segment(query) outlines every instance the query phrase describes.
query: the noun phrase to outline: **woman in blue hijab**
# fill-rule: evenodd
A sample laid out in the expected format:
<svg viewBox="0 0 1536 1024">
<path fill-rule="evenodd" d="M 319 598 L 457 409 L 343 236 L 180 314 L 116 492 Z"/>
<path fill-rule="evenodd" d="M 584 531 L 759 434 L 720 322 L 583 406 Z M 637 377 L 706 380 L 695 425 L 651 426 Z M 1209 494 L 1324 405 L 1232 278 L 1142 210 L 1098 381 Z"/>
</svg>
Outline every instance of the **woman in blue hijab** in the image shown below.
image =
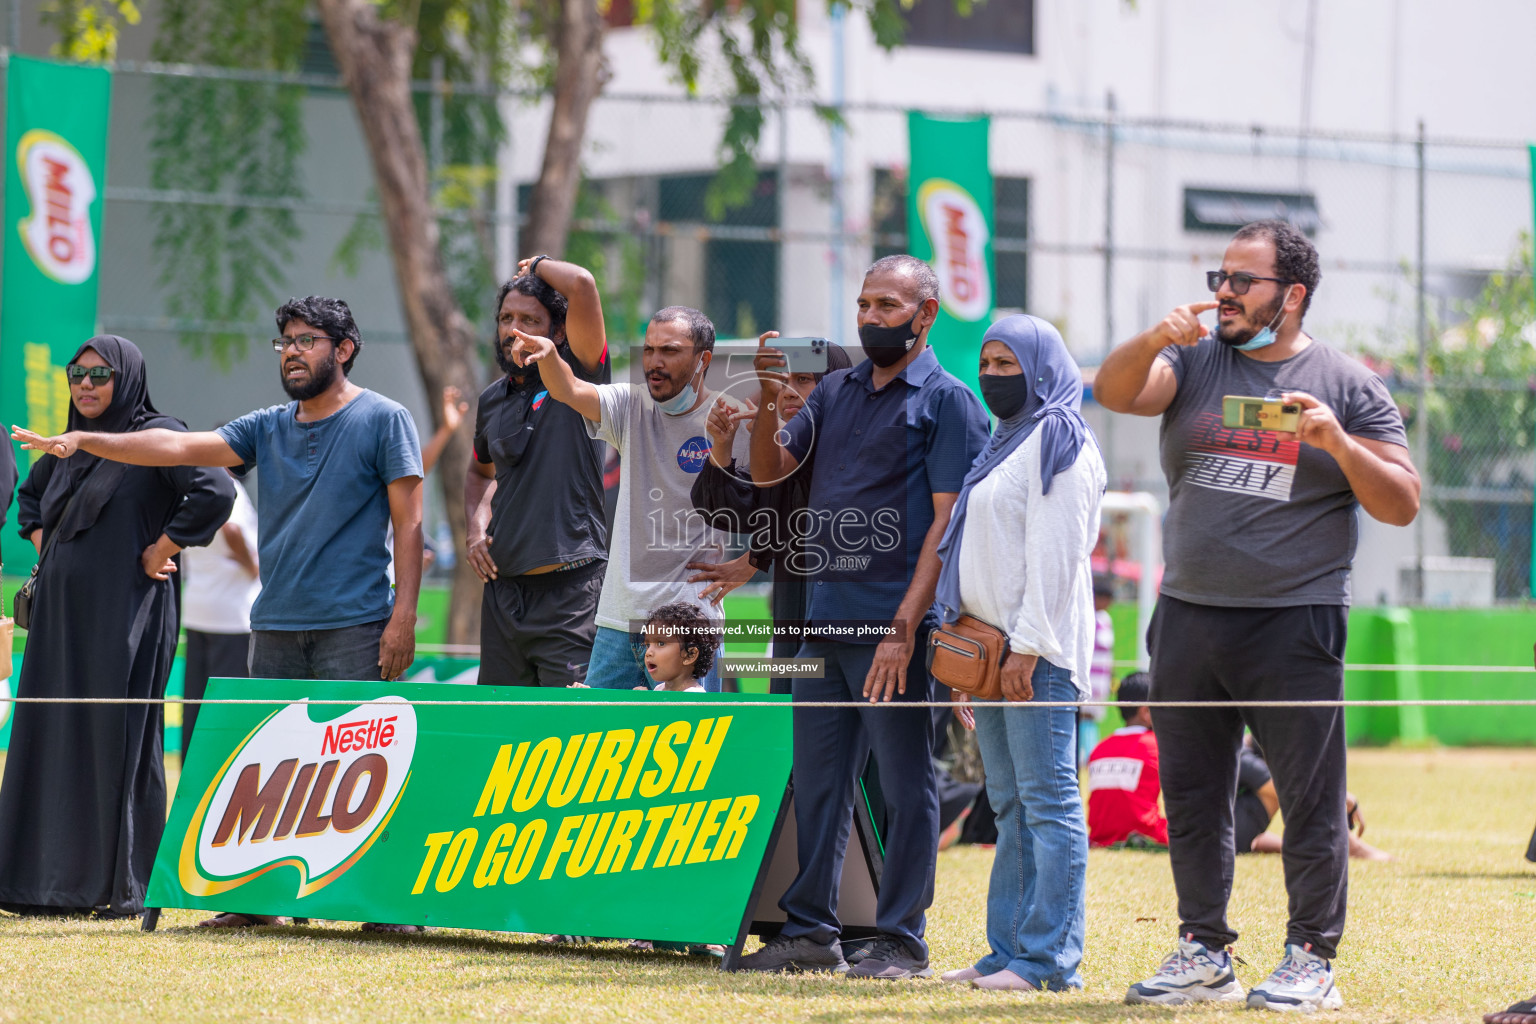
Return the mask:
<svg viewBox="0 0 1536 1024">
<path fill-rule="evenodd" d="M 1094 626 L 1090 556 L 1098 535 L 1105 471 L 1097 444 L 1081 416 L 1082 376 L 1055 327 L 1037 317 L 1017 314 L 998 321 L 986 333 L 980 359 L 980 391 L 998 426 L 966 477 L 940 550 L 942 566 L 936 601 L 946 623 L 968 615 L 994 625 L 1009 637 L 1002 678 L 1004 702 L 977 702 L 974 715 L 989 799 L 997 814 L 998 839 L 988 898 L 987 935 L 991 951 L 974 965 L 947 973 L 944 980 L 1003 990 L 1063 990 L 1081 988 L 1087 834 L 1077 775 L 1077 709 L 1028 707 L 1028 702 L 1069 702 L 1087 699 Z"/>
</svg>

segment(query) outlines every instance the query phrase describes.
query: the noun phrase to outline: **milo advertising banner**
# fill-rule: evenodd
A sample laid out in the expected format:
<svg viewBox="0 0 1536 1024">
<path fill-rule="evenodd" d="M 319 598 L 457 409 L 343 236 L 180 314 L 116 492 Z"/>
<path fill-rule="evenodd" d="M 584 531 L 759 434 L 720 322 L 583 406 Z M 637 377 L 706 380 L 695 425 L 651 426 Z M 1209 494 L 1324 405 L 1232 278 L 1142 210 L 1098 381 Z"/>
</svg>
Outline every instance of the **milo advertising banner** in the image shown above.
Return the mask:
<svg viewBox="0 0 1536 1024">
<path fill-rule="evenodd" d="M 909 111 L 908 247 L 911 254 L 931 263 L 940 277 L 941 310 L 930 336 L 932 347 L 944 367 L 963 381 L 975 382 L 983 334 L 990 323 L 994 297 L 992 248 L 993 186 L 988 157 L 989 119 L 940 119 Z"/>
<path fill-rule="evenodd" d="M 779 707 L 730 707 L 762 696 L 306 681 L 214 680 L 208 698 L 273 699 L 274 703 L 204 706 L 153 871 L 146 905 L 318 918 L 526 932 L 564 933 L 731 945 L 741 939 L 792 764 L 789 698 Z M 476 700 L 555 700 L 556 706 L 416 705 L 404 702 L 458 700 L 471 693 Z"/>
<path fill-rule="evenodd" d="M 11 55 L 6 68 L 6 107 L 3 290 L 0 294 L 0 418 L 6 428 L 18 422 L 48 434 L 65 430 L 69 401 L 63 366 L 79 345 L 95 333 L 98 252 L 104 187 L 111 78 L 109 71 Z M 33 548 L 9 528 L 4 531 L 0 556 L 9 575 L 25 574 L 36 558 Z M 31 462 L 17 449 L 18 467 L 24 475 Z"/>
</svg>

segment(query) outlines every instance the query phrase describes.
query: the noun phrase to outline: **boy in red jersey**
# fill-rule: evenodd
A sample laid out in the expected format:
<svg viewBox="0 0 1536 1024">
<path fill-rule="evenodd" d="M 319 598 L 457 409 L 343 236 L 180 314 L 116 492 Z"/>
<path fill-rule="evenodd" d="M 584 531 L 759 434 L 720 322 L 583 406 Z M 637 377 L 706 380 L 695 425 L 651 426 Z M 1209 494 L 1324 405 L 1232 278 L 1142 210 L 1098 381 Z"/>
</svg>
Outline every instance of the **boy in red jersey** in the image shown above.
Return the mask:
<svg viewBox="0 0 1536 1024">
<path fill-rule="evenodd" d="M 1118 709 L 1127 724 L 1096 745 L 1089 758 L 1089 795 L 1088 816 L 1090 845 L 1099 847 L 1120 846 L 1166 847 L 1168 840 L 1168 824 L 1159 806 L 1160 783 L 1158 770 L 1159 756 L 1149 708 L 1144 705 L 1150 691 L 1150 676 L 1139 671 L 1123 679 L 1118 690 Z"/>
</svg>

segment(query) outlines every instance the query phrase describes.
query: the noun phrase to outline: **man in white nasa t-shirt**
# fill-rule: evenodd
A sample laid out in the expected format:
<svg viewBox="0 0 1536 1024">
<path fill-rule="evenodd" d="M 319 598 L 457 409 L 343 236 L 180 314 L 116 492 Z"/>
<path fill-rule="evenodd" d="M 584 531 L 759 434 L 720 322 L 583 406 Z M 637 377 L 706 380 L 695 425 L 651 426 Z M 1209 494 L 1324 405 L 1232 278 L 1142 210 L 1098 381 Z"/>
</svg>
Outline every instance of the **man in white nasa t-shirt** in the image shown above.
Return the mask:
<svg viewBox="0 0 1536 1024">
<path fill-rule="evenodd" d="M 714 397 L 703 385 L 715 342 L 714 324 L 702 312 L 682 305 L 658 310 L 648 325 L 639 361 L 645 383 L 595 384 L 577 378 L 549 340 L 519 333 L 512 359 L 520 365 L 538 361 L 542 380 L 551 397 L 576 409 L 586 419 L 590 435 L 608 442 L 619 451 L 622 469 L 608 564 L 596 615 L 597 631 L 586 681 L 593 688 L 630 689 L 655 685 L 645 670 L 644 624 L 651 610 L 681 600 L 697 605 L 713 621 L 721 620 L 720 600 L 754 574 L 747 555 L 725 561 L 723 552 L 730 536 L 711 528 L 693 507 L 691 485 L 709 457 L 711 445 L 705 423 Z M 720 690 L 718 670 L 712 668 L 702 681 L 708 691 Z"/>
</svg>

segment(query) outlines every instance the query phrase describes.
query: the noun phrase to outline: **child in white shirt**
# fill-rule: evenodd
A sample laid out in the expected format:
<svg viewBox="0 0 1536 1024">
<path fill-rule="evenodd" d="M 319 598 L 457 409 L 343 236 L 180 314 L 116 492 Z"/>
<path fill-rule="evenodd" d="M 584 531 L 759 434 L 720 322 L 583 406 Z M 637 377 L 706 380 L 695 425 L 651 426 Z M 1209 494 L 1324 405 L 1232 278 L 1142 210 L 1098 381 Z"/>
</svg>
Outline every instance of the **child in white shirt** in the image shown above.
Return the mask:
<svg viewBox="0 0 1536 1024">
<path fill-rule="evenodd" d="M 675 692 L 705 692 L 701 680 L 710 671 L 720 644 L 719 630 L 697 607 L 689 603 L 679 602 L 666 605 L 654 611 L 647 621 L 643 633 L 646 641 L 645 668 L 654 685 L 651 689 Z"/>
</svg>

